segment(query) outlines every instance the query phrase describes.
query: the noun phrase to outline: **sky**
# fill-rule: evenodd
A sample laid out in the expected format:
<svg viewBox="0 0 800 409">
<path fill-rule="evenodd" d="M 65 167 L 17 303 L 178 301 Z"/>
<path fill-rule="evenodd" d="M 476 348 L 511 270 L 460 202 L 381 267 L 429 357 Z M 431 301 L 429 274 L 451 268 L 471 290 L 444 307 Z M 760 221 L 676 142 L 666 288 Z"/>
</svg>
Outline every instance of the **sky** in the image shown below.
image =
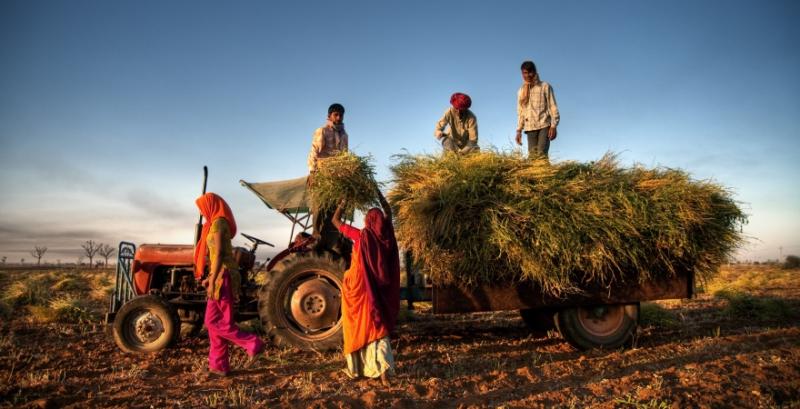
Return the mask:
<svg viewBox="0 0 800 409">
<path fill-rule="evenodd" d="M 793 1 L 496 1 L 231 2 L 193 1 L 69 1 L 7 0 L 0 2 L 0 200 L 0 254 L 16 264 L 37 245 L 49 247 L 43 261 L 75 262 L 83 242 L 191 243 L 198 213 L 193 201 L 201 192 L 202 166 L 209 166 L 208 190 L 222 195 L 233 209 L 240 230 L 285 248 L 292 224 L 262 203 L 238 181 L 267 182 L 304 176 L 312 132 L 324 123 L 328 105 L 337 101 L 346 107 L 345 122 L 353 153 L 372 156 L 380 181 L 390 182 L 394 154 L 439 152 L 433 132 L 454 91 L 470 94 L 478 121 L 480 147 L 514 151 L 516 92 L 521 83 L 520 63 L 535 60 L 541 78 L 553 86 L 561 115 L 557 139 L 551 144 L 550 159 L 589 161 L 614 151 L 623 163 L 686 169 L 696 180 L 710 179 L 728 188 L 750 218 L 742 231 L 749 240 L 735 255 L 741 260 L 777 259 L 800 252 L 800 78 L 800 3 Z M 247 243 L 237 236 L 235 246 Z M 259 260 L 271 254 L 260 250 Z"/>
</svg>

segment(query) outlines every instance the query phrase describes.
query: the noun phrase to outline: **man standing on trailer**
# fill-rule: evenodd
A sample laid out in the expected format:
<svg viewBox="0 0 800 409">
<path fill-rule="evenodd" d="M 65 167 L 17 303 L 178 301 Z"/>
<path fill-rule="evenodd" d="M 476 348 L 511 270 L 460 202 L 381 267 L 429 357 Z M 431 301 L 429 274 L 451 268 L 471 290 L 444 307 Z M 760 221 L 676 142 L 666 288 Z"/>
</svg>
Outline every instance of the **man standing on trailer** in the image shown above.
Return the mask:
<svg viewBox="0 0 800 409">
<path fill-rule="evenodd" d="M 527 135 L 529 159 L 548 156 L 550 142 L 557 137 L 557 127 L 560 117 L 553 90 L 549 83 L 540 80 L 535 64 L 531 61 L 524 61 L 521 66 L 521 71 L 523 83 L 518 92 L 517 101 L 518 122 L 516 132 L 516 143 L 522 146 L 522 132 Z"/>
<path fill-rule="evenodd" d="M 344 128 L 343 119 L 345 111 L 344 107 L 338 103 L 333 103 L 328 109 L 327 123 L 314 131 L 311 148 L 308 156 L 309 186 L 320 160 L 348 150 L 348 135 Z M 321 244 L 331 249 L 334 245 L 334 241 L 340 240 L 338 231 L 331 221 L 334 209 L 310 209 L 313 216 L 312 233 L 319 240 Z"/>
</svg>

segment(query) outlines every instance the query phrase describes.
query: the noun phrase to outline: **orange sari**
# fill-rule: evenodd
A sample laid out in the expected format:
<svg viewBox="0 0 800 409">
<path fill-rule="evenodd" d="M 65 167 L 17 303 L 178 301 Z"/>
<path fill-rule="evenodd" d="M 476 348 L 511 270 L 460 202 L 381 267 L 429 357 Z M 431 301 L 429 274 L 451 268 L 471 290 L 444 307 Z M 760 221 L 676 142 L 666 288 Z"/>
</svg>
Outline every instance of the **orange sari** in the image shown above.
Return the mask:
<svg viewBox="0 0 800 409">
<path fill-rule="evenodd" d="M 350 268 L 345 272 L 342 291 L 342 309 L 344 344 L 343 350 L 344 354 L 349 354 L 359 350 L 371 342 L 389 335 L 388 327 L 373 319 L 373 301 L 368 281 L 362 272 L 360 252 L 361 248 L 359 229 L 343 224 L 340 229 L 344 235 L 354 241 Z"/>
</svg>

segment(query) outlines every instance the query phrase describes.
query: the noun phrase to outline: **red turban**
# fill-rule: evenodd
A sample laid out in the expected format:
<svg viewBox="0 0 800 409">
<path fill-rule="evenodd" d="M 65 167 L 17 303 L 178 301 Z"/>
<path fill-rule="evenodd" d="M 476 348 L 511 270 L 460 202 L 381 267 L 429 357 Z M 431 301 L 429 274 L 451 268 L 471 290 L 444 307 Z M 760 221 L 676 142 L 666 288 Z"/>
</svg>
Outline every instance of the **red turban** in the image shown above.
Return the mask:
<svg viewBox="0 0 800 409">
<path fill-rule="evenodd" d="M 453 107 L 460 110 L 470 108 L 471 104 L 471 99 L 468 95 L 461 93 L 454 93 L 451 97 L 450 102 Z"/>
</svg>

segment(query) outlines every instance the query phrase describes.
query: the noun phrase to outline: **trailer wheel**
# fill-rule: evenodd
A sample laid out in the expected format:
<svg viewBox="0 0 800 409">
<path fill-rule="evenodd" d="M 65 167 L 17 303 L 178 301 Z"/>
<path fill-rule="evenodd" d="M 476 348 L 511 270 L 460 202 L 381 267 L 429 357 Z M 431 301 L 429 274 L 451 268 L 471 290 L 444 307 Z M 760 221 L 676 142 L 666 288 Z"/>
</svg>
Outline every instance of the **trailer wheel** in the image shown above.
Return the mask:
<svg viewBox="0 0 800 409">
<path fill-rule="evenodd" d="M 136 297 L 122 306 L 116 316 L 113 325 L 113 337 L 116 343 L 123 351 L 131 353 L 152 352 L 162 350 L 177 340 L 180 332 L 180 320 L 175 308 L 162 298 L 151 295 Z"/>
<path fill-rule="evenodd" d="M 342 278 L 344 273 L 345 266 L 342 260 L 335 260 L 328 256 L 322 255 L 294 253 L 285 259 L 273 269 L 267 283 L 259 290 L 259 315 L 265 329 L 277 345 L 298 347 L 307 350 L 328 350 L 340 347 L 342 342 L 341 299 Z"/>
<path fill-rule="evenodd" d="M 547 332 L 556 328 L 554 319 L 555 311 L 550 308 L 537 308 L 535 309 L 524 309 L 520 310 L 520 314 L 524 322 L 529 329 L 536 333 L 546 334 Z"/>
<path fill-rule="evenodd" d="M 618 348 L 626 344 L 632 337 L 636 329 L 639 313 L 639 303 L 631 304 L 604 305 L 589 307 L 577 307 L 564 309 L 555 314 L 555 322 L 560 334 L 574 347 L 581 350 L 597 348 L 612 349 Z"/>
</svg>

